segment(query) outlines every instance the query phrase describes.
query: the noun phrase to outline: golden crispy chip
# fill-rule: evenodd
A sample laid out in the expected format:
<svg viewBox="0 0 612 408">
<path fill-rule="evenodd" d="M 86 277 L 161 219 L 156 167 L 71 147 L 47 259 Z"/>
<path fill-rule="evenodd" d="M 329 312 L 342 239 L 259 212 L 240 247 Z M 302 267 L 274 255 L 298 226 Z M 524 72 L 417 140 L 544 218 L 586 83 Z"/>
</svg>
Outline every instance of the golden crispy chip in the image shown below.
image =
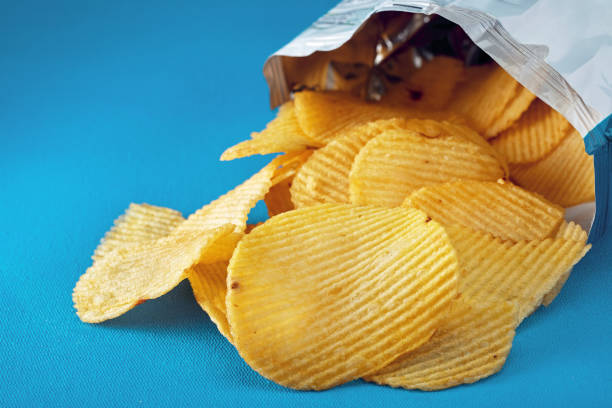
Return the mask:
<svg viewBox="0 0 612 408">
<path fill-rule="evenodd" d="M 495 64 L 491 65 L 470 67 L 466 71 L 467 80 L 457 86 L 457 92 L 450 105 L 449 109 L 465 117 L 471 127 L 489 139 L 497 134 L 490 131 L 495 120 L 501 117 L 505 109 L 517 95 L 517 90 L 520 85 L 502 68 Z"/>
<path fill-rule="evenodd" d="M 447 232 L 457 253 L 462 271 L 459 280 L 461 293 L 487 302 L 506 301 L 516 302 L 518 307 L 519 322 L 529 315 L 542 303 L 544 296 L 552 290 L 560 279 L 586 254 L 590 247 L 579 241 L 550 238 L 540 240 L 513 242 L 504 242 L 488 234 L 463 227 L 453 226 L 447 228 Z"/>
<path fill-rule="evenodd" d="M 348 93 L 331 91 L 325 92 L 302 91 L 295 95 L 295 106 L 298 122 L 308 137 L 323 145 L 328 143 L 336 137 L 344 130 L 352 126 L 380 119 L 405 118 L 446 120 L 455 123 L 462 123 L 464 119 L 450 112 L 423 110 L 410 107 L 393 105 L 384 103 L 367 102 Z"/>
<path fill-rule="evenodd" d="M 408 389 L 437 390 L 474 382 L 498 372 L 502 367 L 510 351 L 517 324 L 516 308 L 511 302 L 503 302 L 484 304 L 463 297 L 452 302 L 448 317 L 429 342 L 399 358 L 391 364 L 373 375 L 367 376 L 365 380 L 394 387 L 402 387 Z"/>
<path fill-rule="evenodd" d="M 556 238 L 580 242 L 585 245 L 588 238 L 587 232 L 583 230 L 581 226 L 573 222 L 568 223 L 563 221 L 556 235 Z M 542 304 L 545 306 L 549 306 L 560 292 L 570 276 L 571 268 L 562 276 L 551 290 L 543 297 Z"/>
<path fill-rule="evenodd" d="M 160 296 L 166 293 L 187 277 L 188 269 L 195 265 L 219 262 L 229 260 L 236 244 L 244 234 L 248 212 L 268 191 L 277 168 L 293 158 L 289 155 L 278 157 L 238 187 L 197 211 L 165 237 L 136 244 L 118 247 L 93 264 L 79 280 L 74 288 L 73 297 L 78 316 L 85 322 L 98 322 L 119 316 L 145 300 Z"/>
<path fill-rule="evenodd" d="M 411 130 L 429 137 L 436 137 L 444 135 L 460 135 L 478 144 L 489 153 L 501 159 L 506 173 L 507 167 L 501 156 L 479 135 L 467 127 L 446 122 L 438 122 L 430 120 L 393 118 L 395 119 L 383 119 L 352 127 L 344 131 L 326 146 L 316 151 L 300 169 L 294 179 L 291 189 L 291 195 L 294 205 L 298 208 L 327 202 L 346 203 L 350 202 L 349 189 L 349 174 L 355 158 L 359 151 L 368 141 L 386 131 L 391 130 Z"/>
<path fill-rule="evenodd" d="M 290 190 L 292 182 L 292 179 L 287 179 L 271 187 L 264 199 L 267 209 L 269 218 L 270 217 L 295 209 L 293 203 L 291 200 L 291 195 Z"/>
<path fill-rule="evenodd" d="M 595 186 L 593 157 L 586 153 L 582 137 L 575 131 L 571 131 L 557 147 L 540 161 L 529 164 L 510 165 L 511 178 L 520 186 L 540 194 L 549 200 L 564 207 L 568 207 L 595 200 Z"/>
<path fill-rule="evenodd" d="M 480 146 L 458 135 L 443 136 L 434 138 L 428 138 L 416 133 L 407 131 L 387 131 L 369 141 L 360 151 L 356 157 L 350 173 L 350 198 L 352 203 L 362 205 L 377 205 L 390 207 L 399 206 L 409 194 L 423 186 L 457 180 L 487 180 L 494 181 L 504 176 L 504 171 L 497 159 Z"/>
<path fill-rule="evenodd" d="M 166 237 L 140 244 L 117 248 L 92 265 L 78 281 L 73 292 L 73 299 L 78 316 L 85 322 L 95 323 L 119 316 L 144 301 L 161 296 L 172 289 L 185 278 L 188 268 L 200 262 L 214 262 L 231 256 L 231 250 L 236 241 L 233 225 L 229 224 L 214 229 L 197 232 L 173 233 Z"/>
<path fill-rule="evenodd" d="M 457 259 L 443 228 L 418 210 L 401 208 L 358 207 L 345 204 L 324 204 L 285 213 L 270 219 L 247 235 L 238 246 L 229 264 L 227 305 L 228 319 L 236 348 L 250 366 L 264 376 L 284 386 L 300 389 L 324 389 L 346 382 L 382 368 L 400 355 L 419 346 L 429 339 L 448 309 L 450 302 L 456 295 Z"/>
<path fill-rule="evenodd" d="M 267 154 L 281 152 L 288 152 L 301 151 L 311 146 L 318 146 L 317 142 L 309 140 L 298 124 L 295 112 L 293 100 L 285 103 L 280 107 L 276 118 L 270 122 L 262 132 L 255 132 L 251 134 L 251 139 L 239 143 L 227 149 L 221 156 L 221 160 L 231 160 L 258 154 Z"/>
<path fill-rule="evenodd" d="M 403 205 L 421 209 L 433 218 L 444 225 L 458 224 L 489 233 L 505 240 L 519 241 L 546 238 L 555 232 L 563 219 L 564 210 L 535 194 L 524 190 L 519 187 L 507 182 L 464 181 L 434 185 L 422 188 L 411 194 L 406 200 Z"/>
<path fill-rule="evenodd" d="M 95 261 L 101 260 L 106 255 L 119 247 L 154 240 L 166 236 L 180 224 L 185 221 L 180 212 L 172 209 L 145 204 L 138 204 L 132 203 L 123 215 L 122 215 L 114 221 L 114 226 L 105 235 L 96 249 L 92 258 Z"/>
<path fill-rule="evenodd" d="M 463 61 L 458 59 L 444 56 L 436 56 L 431 60 L 425 62 L 423 66 L 412 73 L 406 80 L 402 81 L 395 85 L 392 85 L 382 100 L 391 103 L 408 104 L 412 104 L 438 110 L 445 108 L 452 96 L 452 92 L 456 84 L 463 79 L 464 71 Z"/>
<path fill-rule="evenodd" d="M 178 227 L 176 231 L 205 231 L 226 224 L 235 224 L 237 233 L 244 233 L 249 211 L 255 206 L 257 202 L 263 199 L 273 184 L 273 179 L 279 167 L 291 162 L 300 153 L 283 155 L 276 158 L 266 166 L 242 184 L 194 213 L 183 223 Z"/>
<path fill-rule="evenodd" d="M 509 128 L 517 122 L 524 112 L 526 112 L 536 97 L 535 95 L 518 83 L 515 95 L 508 103 L 502 112 L 501 115 L 494 119 L 493 121 L 484 134 L 488 138 L 494 137 Z"/>
<path fill-rule="evenodd" d="M 198 264 L 188 270 L 188 278 L 196 300 L 203 310 L 208 314 L 210 318 L 217 326 L 222 335 L 232 342 L 232 339 L 227 319 L 225 299 L 227 291 L 226 282 L 228 261 L 222 261 L 210 264 Z"/>
<path fill-rule="evenodd" d="M 273 186 L 287 180 L 293 179 L 297 172 L 301 167 L 309 158 L 315 150 L 307 150 L 300 152 L 296 152 L 284 155 L 278 160 L 282 160 L 280 167 L 276 169 L 272 181 Z"/>
<path fill-rule="evenodd" d="M 532 102 L 528 109 L 514 126 L 508 129 L 491 141 L 492 146 L 504 156 L 509 163 L 528 163 L 536 161 L 543 157 L 558 146 L 571 128 L 569 122 L 560 114 L 539 99 Z"/>
</svg>

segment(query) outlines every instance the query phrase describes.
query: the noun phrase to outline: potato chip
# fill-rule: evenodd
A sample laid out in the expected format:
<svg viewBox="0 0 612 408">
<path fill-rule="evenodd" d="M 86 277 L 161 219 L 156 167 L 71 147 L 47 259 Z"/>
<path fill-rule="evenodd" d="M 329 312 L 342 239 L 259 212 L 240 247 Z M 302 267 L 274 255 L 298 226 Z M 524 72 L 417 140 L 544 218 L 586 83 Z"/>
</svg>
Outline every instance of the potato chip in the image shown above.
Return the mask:
<svg viewBox="0 0 612 408">
<path fill-rule="evenodd" d="M 401 118 L 432 119 L 463 123 L 463 118 L 449 112 L 439 112 L 383 103 L 368 102 L 347 93 L 330 91 L 324 92 L 303 91 L 295 94 L 295 109 L 298 122 L 308 137 L 322 145 L 327 144 L 336 137 L 344 130 L 355 125 L 381 119 Z"/>
<path fill-rule="evenodd" d="M 214 229 L 197 232 L 173 233 L 166 237 L 156 240 L 126 247 L 119 247 L 93 264 L 79 280 L 74 288 L 73 299 L 78 316 L 85 322 L 95 323 L 119 316 L 144 301 L 159 297 L 171 290 L 186 277 L 186 272 L 192 265 L 202 262 L 215 262 L 222 258 L 230 258 L 232 246 L 237 244 L 233 225 L 228 224 Z"/>
<path fill-rule="evenodd" d="M 549 200 L 564 207 L 568 207 L 595 200 L 594 166 L 593 157 L 586 153 L 583 140 L 578 132 L 572 131 L 556 148 L 540 161 L 530 164 L 519 164 L 510 166 L 511 178 L 520 186 L 540 194 Z"/>
<path fill-rule="evenodd" d="M 511 124 L 504 117 L 504 111 L 507 110 L 512 113 L 508 115 L 517 119 L 526 107 L 530 104 L 525 102 L 530 95 L 519 91 L 520 85 L 502 68 L 495 64 L 491 65 L 468 67 L 466 71 L 467 80 L 458 86 L 456 94 L 451 103 L 449 109 L 458 113 L 467 119 L 470 126 L 487 138 L 492 138 L 507 125 Z M 512 103 L 518 97 L 518 102 Z M 520 109 L 524 104 L 524 109 Z"/>
<path fill-rule="evenodd" d="M 583 230 L 581 226 L 573 222 L 568 223 L 564 221 L 556 234 L 556 238 L 580 242 L 585 245 L 588 238 L 587 232 Z M 542 304 L 545 306 L 549 306 L 560 292 L 570 276 L 571 268 L 562 276 L 551 290 L 543 297 Z"/>
<path fill-rule="evenodd" d="M 508 103 L 502 112 L 491 124 L 484 133 L 487 138 L 492 138 L 514 125 L 519 119 L 528 109 L 536 97 L 535 95 L 518 83 L 515 95 Z"/>
<path fill-rule="evenodd" d="M 212 263 L 229 260 L 236 244 L 244 233 L 248 213 L 255 204 L 265 196 L 272 183 L 272 179 L 278 167 L 291 160 L 294 156 L 286 155 L 277 158 L 235 189 L 197 211 L 179 225 L 167 236 L 133 245 L 118 247 L 93 264 L 79 280 L 74 288 L 73 297 L 78 316 L 85 322 L 98 322 L 119 316 L 145 300 L 161 296 L 166 293 L 187 277 L 188 269 L 198 264 Z"/>
<path fill-rule="evenodd" d="M 489 153 L 503 160 L 501 156 L 479 135 L 467 127 L 447 122 L 438 122 L 430 120 L 393 118 L 374 121 L 365 124 L 354 126 L 344 131 L 326 146 L 316 151 L 299 170 L 292 184 L 291 191 L 292 200 L 296 208 L 329 202 L 346 203 L 350 202 L 349 189 L 349 174 L 355 158 L 357 154 L 368 141 L 386 131 L 391 130 L 411 130 L 429 137 L 436 137 L 444 135 L 460 135 L 479 145 Z M 504 161 L 502 165 L 507 173 L 507 167 Z"/>
<path fill-rule="evenodd" d="M 437 110 L 445 108 L 452 96 L 452 92 L 458 82 L 463 79 L 464 71 L 464 64 L 460 59 L 443 56 L 436 56 L 431 60 L 425 62 L 423 66 L 412 73 L 409 77 L 397 84 L 390 87 L 382 100 L 390 103 L 413 104 Z"/>
<path fill-rule="evenodd" d="M 560 114 L 539 99 L 532 102 L 528 109 L 514 126 L 508 129 L 491 141 L 492 146 L 504 156 L 509 163 L 530 163 L 538 160 L 546 155 L 558 146 L 571 128 L 569 122 Z"/>
<path fill-rule="evenodd" d="M 579 241 L 550 238 L 540 240 L 513 242 L 505 242 L 486 233 L 475 231 L 469 228 L 454 226 L 446 229 L 457 254 L 462 271 L 459 278 L 460 293 L 486 302 L 507 301 L 515 301 L 518 307 L 519 322 L 529 315 L 542 303 L 544 296 L 552 290 L 560 279 L 586 254 L 590 247 Z"/>
<path fill-rule="evenodd" d="M 399 206 L 409 194 L 423 186 L 457 180 L 487 180 L 494 181 L 504 176 L 503 168 L 495 158 L 480 146 L 458 135 L 443 136 L 430 139 L 413 132 L 387 131 L 369 141 L 360 151 L 356 157 L 349 176 L 350 186 L 350 199 L 352 203 L 362 205 Z"/>
<path fill-rule="evenodd" d="M 236 188 L 195 212 L 183 223 L 178 227 L 176 231 L 205 231 L 226 224 L 232 224 L 236 226 L 236 233 L 244 232 L 249 211 L 255 206 L 257 202 L 263 199 L 273 184 L 273 179 L 280 166 L 290 162 L 302 153 L 297 154 L 279 156 L 253 176 Z"/>
<path fill-rule="evenodd" d="M 247 226 L 245 230 L 245 234 L 247 234 L 251 232 L 252 230 L 258 226 L 263 224 L 263 222 L 259 222 L 255 224 L 247 224 Z"/>
<path fill-rule="evenodd" d="M 507 182 L 464 181 L 434 185 L 422 188 L 411 194 L 402 205 L 409 206 L 423 210 L 435 220 L 445 225 L 458 224 L 491 234 L 505 240 L 520 241 L 546 238 L 555 232 L 563 219 L 564 210 L 539 196 Z"/>
<path fill-rule="evenodd" d="M 225 300 L 227 291 L 226 282 L 228 261 L 222 261 L 210 264 L 198 264 L 189 269 L 188 274 L 188 278 L 194 294 L 195 299 L 202 308 L 209 316 L 212 321 L 216 324 L 220 332 L 232 343 L 232 339 L 226 313 L 226 307 Z"/>
<path fill-rule="evenodd" d="M 409 389 L 439 390 L 467 383 L 472 383 L 489 376 L 501 370 L 510 351 L 517 324 L 516 308 L 511 302 L 502 302 L 483 304 L 463 297 L 453 302 L 448 316 L 429 342 L 417 349 L 406 354 L 375 374 L 365 377 L 365 380 L 384 385 Z"/>
<path fill-rule="evenodd" d="M 251 139 L 239 143 L 227 149 L 221 156 L 221 160 L 231 160 L 259 154 L 268 154 L 272 153 L 302 151 L 309 147 L 318 146 L 318 143 L 309 139 L 304 133 L 297 122 L 293 101 L 288 101 L 280 107 L 276 118 L 270 122 L 262 132 L 255 132 L 251 134 Z"/>
<path fill-rule="evenodd" d="M 324 204 L 288 212 L 270 219 L 247 235 L 238 246 L 229 264 L 227 305 L 228 319 L 236 348 L 250 366 L 264 376 L 284 386 L 299 389 L 324 389 L 346 382 L 382 368 L 400 355 L 421 345 L 429 339 L 448 310 L 451 301 L 456 295 L 457 259 L 443 228 L 419 210 L 400 208 L 360 207 L 344 204 Z"/>
<path fill-rule="evenodd" d="M 180 224 L 185 221 L 180 212 L 168 208 L 155 206 L 146 204 L 138 204 L 132 203 L 123 215 L 116 219 L 111 230 L 107 232 L 96 249 L 92 258 L 95 261 L 101 260 L 106 255 L 119 247 L 154 240 L 166 236 Z"/>
</svg>

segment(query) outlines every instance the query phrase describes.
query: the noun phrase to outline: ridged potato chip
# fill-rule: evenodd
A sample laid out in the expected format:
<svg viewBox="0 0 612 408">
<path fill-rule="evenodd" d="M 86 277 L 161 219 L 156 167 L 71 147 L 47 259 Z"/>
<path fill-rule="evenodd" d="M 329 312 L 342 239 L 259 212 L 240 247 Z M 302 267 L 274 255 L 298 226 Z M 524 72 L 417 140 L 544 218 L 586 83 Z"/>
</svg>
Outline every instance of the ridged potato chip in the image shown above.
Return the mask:
<svg viewBox="0 0 612 408">
<path fill-rule="evenodd" d="M 580 242 L 585 246 L 588 238 L 587 232 L 583 230 L 581 226 L 573 222 L 568 223 L 564 221 L 556 234 L 556 238 Z M 559 294 L 570 276 L 571 268 L 562 276 L 551 290 L 543 297 L 542 304 L 545 306 L 549 306 Z"/>
<path fill-rule="evenodd" d="M 460 59 L 443 56 L 437 56 L 430 60 L 425 62 L 422 67 L 413 72 L 409 77 L 397 84 L 392 86 L 384 96 L 382 100 L 390 103 L 409 104 L 413 104 L 437 110 L 445 108 L 448 104 L 452 96 L 456 84 L 463 79 L 464 73 L 464 63 Z"/>
<path fill-rule="evenodd" d="M 528 109 L 536 97 L 535 95 L 518 83 L 517 88 L 514 96 L 508 103 L 501 113 L 491 124 L 485 132 L 486 138 L 491 138 L 496 136 L 507 129 L 513 126 Z"/>
<path fill-rule="evenodd" d="M 132 203 L 123 215 L 116 219 L 112 228 L 105 235 L 96 249 L 92 258 L 95 261 L 101 260 L 106 255 L 119 247 L 145 242 L 167 236 L 173 230 L 184 220 L 180 212 L 172 209 L 145 204 L 138 204 Z"/>
<path fill-rule="evenodd" d="M 527 109 L 533 97 L 521 90 L 521 85 L 517 82 L 502 68 L 495 64 L 491 65 L 468 67 L 466 71 L 467 80 L 458 86 L 456 94 L 451 103 L 449 109 L 458 113 L 467 119 L 470 126 L 487 138 L 492 138 L 507 127 L 512 124 L 512 118 L 518 119 L 523 111 Z"/>
<path fill-rule="evenodd" d="M 462 227 L 447 227 L 447 232 L 456 251 L 461 268 L 459 283 L 460 292 L 465 295 L 485 302 L 512 301 L 518 305 L 519 322 L 529 315 L 542 303 L 543 299 L 555 286 L 586 253 L 590 247 L 579 241 L 550 238 L 540 240 L 513 242 L 504 242 L 489 234 Z"/>
<path fill-rule="evenodd" d="M 345 204 L 324 204 L 285 213 L 270 219 L 254 230 L 240 242 L 229 264 L 228 279 L 227 312 L 234 343 L 241 356 L 256 371 L 279 384 L 296 389 L 325 389 L 371 373 L 385 366 L 399 356 L 421 345 L 429 339 L 447 312 L 451 301 L 456 295 L 457 262 L 455 253 L 442 227 L 419 210 L 400 208 L 358 207 Z"/>
<path fill-rule="evenodd" d="M 527 111 L 523 114 L 515 125 L 503 132 L 497 137 L 491 141 L 492 146 L 504 156 L 508 163 L 530 163 L 538 160 L 545 156 L 560 144 L 571 128 L 569 122 L 560 114 L 545 103 L 539 99 L 532 102 Z"/>
<path fill-rule="evenodd" d="M 485 180 L 494 181 L 504 176 L 504 170 L 496 158 L 480 146 L 458 135 L 442 136 L 434 138 L 428 138 L 413 132 L 387 131 L 369 141 L 360 151 L 356 157 L 349 176 L 351 203 L 362 205 L 399 206 L 409 194 L 423 186 L 458 180 Z"/>
<path fill-rule="evenodd" d="M 228 261 L 221 261 L 210 264 L 198 264 L 189 269 L 187 275 L 195 297 L 197 302 L 217 326 L 220 332 L 232 343 L 232 339 L 227 319 L 225 297 L 226 299 L 227 288 L 226 283 Z"/>
<path fill-rule="evenodd" d="M 79 280 L 74 288 L 73 299 L 78 316 L 85 322 L 96 323 L 119 316 L 146 300 L 159 297 L 171 290 L 186 277 L 186 272 L 191 266 L 201 262 L 215 262 L 223 258 L 229 258 L 237 241 L 233 225 L 229 224 L 217 228 L 198 232 L 173 233 L 166 237 L 141 244 L 119 247 L 91 266 Z"/>
<path fill-rule="evenodd" d="M 368 141 L 386 131 L 393 130 L 410 130 L 428 137 L 437 137 L 445 135 L 459 135 L 479 145 L 487 152 L 497 157 L 504 169 L 504 174 L 508 175 L 507 166 L 502 157 L 477 133 L 468 127 L 447 122 L 438 122 L 431 120 L 393 118 L 378 120 L 361 125 L 354 126 L 342 132 L 338 137 L 322 148 L 317 150 L 299 170 L 292 184 L 291 191 L 292 201 L 297 208 L 324 203 L 350 203 L 349 184 L 349 174 L 354 161 L 358 153 Z"/>
<path fill-rule="evenodd" d="M 444 225 L 458 224 L 489 233 L 502 239 L 515 241 L 539 239 L 551 236 L 558 228 L 563 219 L 564 211 L 561 207 L 554 205 L 538 195 L 525 190 L 508 182 L 463 181 L 434 185 L 422 188 L 411 194 L 406 200 L 403 205 L 420 209 L 424 211 L 434 219 Z"/>
<path fill-rule="evenodd" d="M 239 143 L 227 149 L 221 156 L 221 160 L 231 160 L 259 154 L 266 154 L 282 152 L 286 153 L 305 150 L 306 148 L 320 145 L 315 141 L 310 140 L 304 133 L 298 123 L 296 118 L 294 104 L 292 100 L 279 107 L 278 113 L 276 118 L 270 122 L 262 132 L 252 132 L 251 139 Z"/>
<path fill-rule="evenodd" d="M 295 94 L 295 106 L 298 122 L 308 137 L 321 145 L 325 145 L 335 138 L 344 130 L 356 125 L 380 119 L 403 118 L 446 120 L 452 122 L 463 123 L 462 118 L 450 112 L 442 112 L 382 103 L 367 102 L 348 93 L 333 91 L 321 92 L 303 91 Z"/>
<path fill-rule="evenodd" d="M 555 149 L 542 159 L 534 163 L 510 165 L 511 178 L 520 186 L 540 194 L 549 200 L 564 207 L 568 207 L 595 200 L 594 158 L 586 153 L 583 140 L 578 132 L 572 130 Z"/>
<path fill-rule="evenodd" d="M 409 389 L 438 390 L 476 381 L 489 376 L 501 370 L 510 351 L 517 324 L 516 308 L 511 302 L 482 303 L 462 297 L 452 303 L 448 317 L 429 342 L 417 349 L 402 356 L 388 366 L 373 375 L 367 376 L 365 380 L 384 385 Z"/>
<path fill-rule="evenodd" d="M 235 189 L 197 211 L 171 231 L 167 236 L 133 245 L 118 247 L 93 264 L 78 281 L 73 292 L 73 298 L 78 317 L 85 322 L 100 322 L 120 315 L 146 300 L 158 297 L 166 293 L 187 277 L 188 270 L 195 265 L 227 261 L 231 256 L 236 244 L 245 232 L 247 216 L 251 208 L 264 197 L 272 184 L 272 179 L 278 167 L 292 158 L 291 156 L 280 156 Z"/>
</svg>

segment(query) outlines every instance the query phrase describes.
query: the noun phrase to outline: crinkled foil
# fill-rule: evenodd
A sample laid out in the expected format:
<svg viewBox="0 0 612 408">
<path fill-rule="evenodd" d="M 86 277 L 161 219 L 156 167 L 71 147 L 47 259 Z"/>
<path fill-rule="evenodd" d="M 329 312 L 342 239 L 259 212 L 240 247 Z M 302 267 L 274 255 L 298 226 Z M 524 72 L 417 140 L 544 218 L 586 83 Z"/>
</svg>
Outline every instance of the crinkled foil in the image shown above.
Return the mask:
<svg viewBox="0 0 612 408">
<path fill-rule="evenodd" d="M 309 28 L 267 60 L 264 66 L 264 73 L 269 85 L 271 106 L 275 107 L 290 99 L 292 92 L 307 89 L 349 91 L 370 100 L 379 100 L 390 84 L 407 76 L 425 60 L 441 54 L 461 58 L 468 65 L 480 63 L 492 58 L 520 83 L 564 115 L 583 136 L 603 118 L 601 114 L 585 104 L 581 97 L 558 72 L 545 62 L 542 47 L 525 45 L 515 42 L 498 21 L 484 12 L 448 5 L 442 6 L 433 0 L 427 1 L 345 0 L 318 20 Z"/>
</svg>

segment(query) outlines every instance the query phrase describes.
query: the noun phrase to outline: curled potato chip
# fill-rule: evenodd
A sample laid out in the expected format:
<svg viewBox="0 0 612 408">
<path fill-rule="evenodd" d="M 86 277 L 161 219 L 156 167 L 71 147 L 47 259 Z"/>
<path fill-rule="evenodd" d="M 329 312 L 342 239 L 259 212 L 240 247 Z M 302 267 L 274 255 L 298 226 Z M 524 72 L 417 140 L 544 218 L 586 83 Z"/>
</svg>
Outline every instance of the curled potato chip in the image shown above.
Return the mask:
<svg viewBox="0 0 612 408">
<path fill-rule="evenodd" d="M 457 253 L 462 270 L 459 281 L 461 294 L 486 302 L 507 301 L 515 301 L 518 307 L 519 322 L 529 315 L 542 303 L 543 299 L 569 271 L 586 253 L 590 247 L 579 241 L 551 238 L 513 243 L 503 241 L 486 233 L 476 231 L 465 227 L 454 226 L 446 228 L 448 235 Z"/>
<path fill-rule="evenodd" d="M 539 196 L 507 182 L 463 181 L 434 185 L 422 188 L 411 194 L 406 200 L 403 205 L 421 209 L 433 218 L 444 225 L 458 224 L 489 233 L 502 239 L 515 241 L 539 239 L 551 236 L 557 229 L 563 219 L 564 210 Z"/>
<path fill-rule="evenodd" d="M 258 154 L 266 154 L 282 152 L 291 152 L 304 150 L 310 146 L 318 146 L 317 142 L 311 140 L 304 134 L 297 121 L 293 101 L 288 101 L 280 107 L 276 118 L 270 122 L 262 132 L 255 132 L 251 134 L 251 139 L 239 143 L 227 149 L 221 156 L 221 160 L 231 160 Z"/>
<path fill-rule="evenodd" d="M 449 102 L 456 84 L 463 79 L 464 71 L 464 64 L 460 59 L 443 56 L 437 56 L 430 60 L 425 62 L 423 66 L 415 71 L 405 80 L 395 85 L 391 86 L 383 100 L 392 103 L 413 104 L 439 110 L 445 108 Z"/>
<path fill-rule="evenodd" d="M 457 92 L 450 105 L 449 109 L 463 116 L 468 120 L 468 124 L 481 134 L 488 138 L 494 137 L 504 127 L 498 125 L 492 126 L 496 120 L 502 118 L 505 109 L 510 106 L 513 112 L 518 111 L 519 103 L 515 106 L 511 103 L 515 97 L 521 97 L 522 102 L 526 96 L 517 93 L 520 86 L 504 69 L 494 63 L 490 65 L 469 67 L 466 70 L 466 81 L 457 86 Z M 506 120 L 499 121 L 507 125 Z M 517 120 L 522 111 L 516 116 Z M 528 107 L 528 102 L 524 109 Z"/>
<path fill-rule="evenodd" d="M 514 126 L 504 131 L 497 137 L 491 141 L 492 146 L 504 156 L 509 163 L 530 163 L 538 160 L 545 156 L 560 144 L 571 128 L 569 122 L 560 114 L 545 103 L 539 99 L 532 102 L 528 109 L 520 118 Z"/>
<path fill-rule="evenodd" d="M 588 238 L 587 232 L 583 230 L 581 226 L 573 222 L 568 223 L 564 221 L 556 234 L 556 238 L 580 242 L 585 246 Z M 545 306 L 549 306 L 559 294 L 570 276 L 571 270 L 570 268 L 558 281 L 555 285 L 543 298 L 542 303 Z"/>
<path fill-rule="evenodd" d="M 511 178 L 520 186 L 540 194 L 549 200 L 564 207 L 568 207 L 595 200 L 594 158 L 586 153 L 582 137 L 575 131 L 571 131 L 555 149 L 536 163 L 511 165 Z"/>
<path fill-rule="evenodd" d="M 119 316 L 145 300 L 161 296 L 166 293 L 187 277 L 188 270 L 195 265 L 212 263 L 229 260 L 236 244 L 245 232 L 247 216 L 250 210 L 268 191 L 277 168 L 293 158 L 290 156 L 280 156 L 235 189 L 197 211 L 175 228 L 165 237 L 116 248 L 94 263 L 78 281 L 73 292 L 73 298 L 77 314 L 83 321 L 95 323 Z"/>
<path fill-rule="evenodd" d="M 166 236 L 180 224 L 185 221 L 180 212 L 172 209 L 145 204 L 138 204 L 132 203 L 123 215 L 116 219 L 112 228 L 105 235 L 96 249 L 92 258 L 95 261 L 101 260 L 106 255 L 119 247 L 154 240 Z"/>
<path fill-rule="evenodd" d="M 480 146 L 458 135 L 453 135 L 428 138 L 414 132 L 388 131 L 370 140 L 360 151 L 356 157 L 350 173 L 350 198 L 352 203 L 362 205 L 399 206 L 410 193 L 423 186 L 457 180 L 496 180 L 504 176 L 504 170 L 496 158 Z"/>
<path fill-rule="evenodd" d="M 516 307 L 511 302 L 482 303 L 463 297 L 452 302 L 450 311 L 448 316 L 429 342 L 418 348 L 402 356 L 388 366 L 364 379 L 378 384 L 409 389 L 437 390 L 474 382 L 498 372 L 503 366 L 511 348 L 517 324 Z"/>
<path fill-rule="evenodd" d="M 323 92 L 303 91 L 295 94 L 295 106 L 298 122 L 308 137 L 322 145 L 326 144 L 335 138 L 344 130 L 356 125 L 380 119 L 405 118 L 446 120 L 453 122 L 463 122 L 462 118 L 452 113 L 420 109 L 383 103 L 367 102 L 348 93 L 333 91 Z"/>
<path fill-rule="evenodd" d="M 354 379 L 379 369 L 402 354 L 426 342 L 440 323 L 456 293 L 457 262 L 455 254 L 442 227 L 419 210 L 400 208 L 358 207 L 345 204 L 325 204 L 288 212 L 270 219 L 254 230 L 240 242 L 229 264 L 227 305 L 228 317 L 235 346 L 248 364 L 262 375 L 284 386 L 299 389 L 325 389 Z"/>
<path fill-rule="evenodd" d="M 187 275 L 195 297 L 197 302 L 217 326 L 220 332 L 232 343 L 232 339 L 226 314 L 226 308 L 225 299 L 227 291 L 226 282 L 228 261 L 221 261 L 216 263 L 206 264 L 202 263 L 196 265 L 189 269 Z"/>
<path fill-rule="evenodd" d="M 491 124 L 484 133 L 487 138 L 491 138 L 497 136 L 500 132 L 504 131 L 514 125 L 519 119 L 528 109 L 536 97 L 533 93 L 519 84 L 517 84 L 515 95 L 508 103 L 502 112 Z"/>
<path fill-rule="evenodd" d="M 193 265 L 199 263 L 215 262 L 221 259 L 230 257 L 237 240 L 233 225 L 229 224 L 214 229 L 196 232 L 173 233 L 166 237 L 156 240 L 126 247 L 119 247 L 92 265 L 78 281 L 73 292 L 73 300 L 79 317 L 85 322 L 95 323 L 119 316 L 144 301 L 159 297 L 171 290 L 186 277 L 186 271 Z"/>
<path fill-rule="evenodd" d="M 177 228 L 177 231 L 202 231 L 215 228 L 221 225 L 228 224 L 236 225 L 236 233 L 243 233 L 245 229 L 249 211 L 255 206 L 257 202 L 263 199 L 273 184 L 273 179 L 280 166 L 291 162 L 297 155 L 283 155 L 276 158 L 261 170 L 239 186 L 193 213 L 188 219 Z"/>
</svg>

